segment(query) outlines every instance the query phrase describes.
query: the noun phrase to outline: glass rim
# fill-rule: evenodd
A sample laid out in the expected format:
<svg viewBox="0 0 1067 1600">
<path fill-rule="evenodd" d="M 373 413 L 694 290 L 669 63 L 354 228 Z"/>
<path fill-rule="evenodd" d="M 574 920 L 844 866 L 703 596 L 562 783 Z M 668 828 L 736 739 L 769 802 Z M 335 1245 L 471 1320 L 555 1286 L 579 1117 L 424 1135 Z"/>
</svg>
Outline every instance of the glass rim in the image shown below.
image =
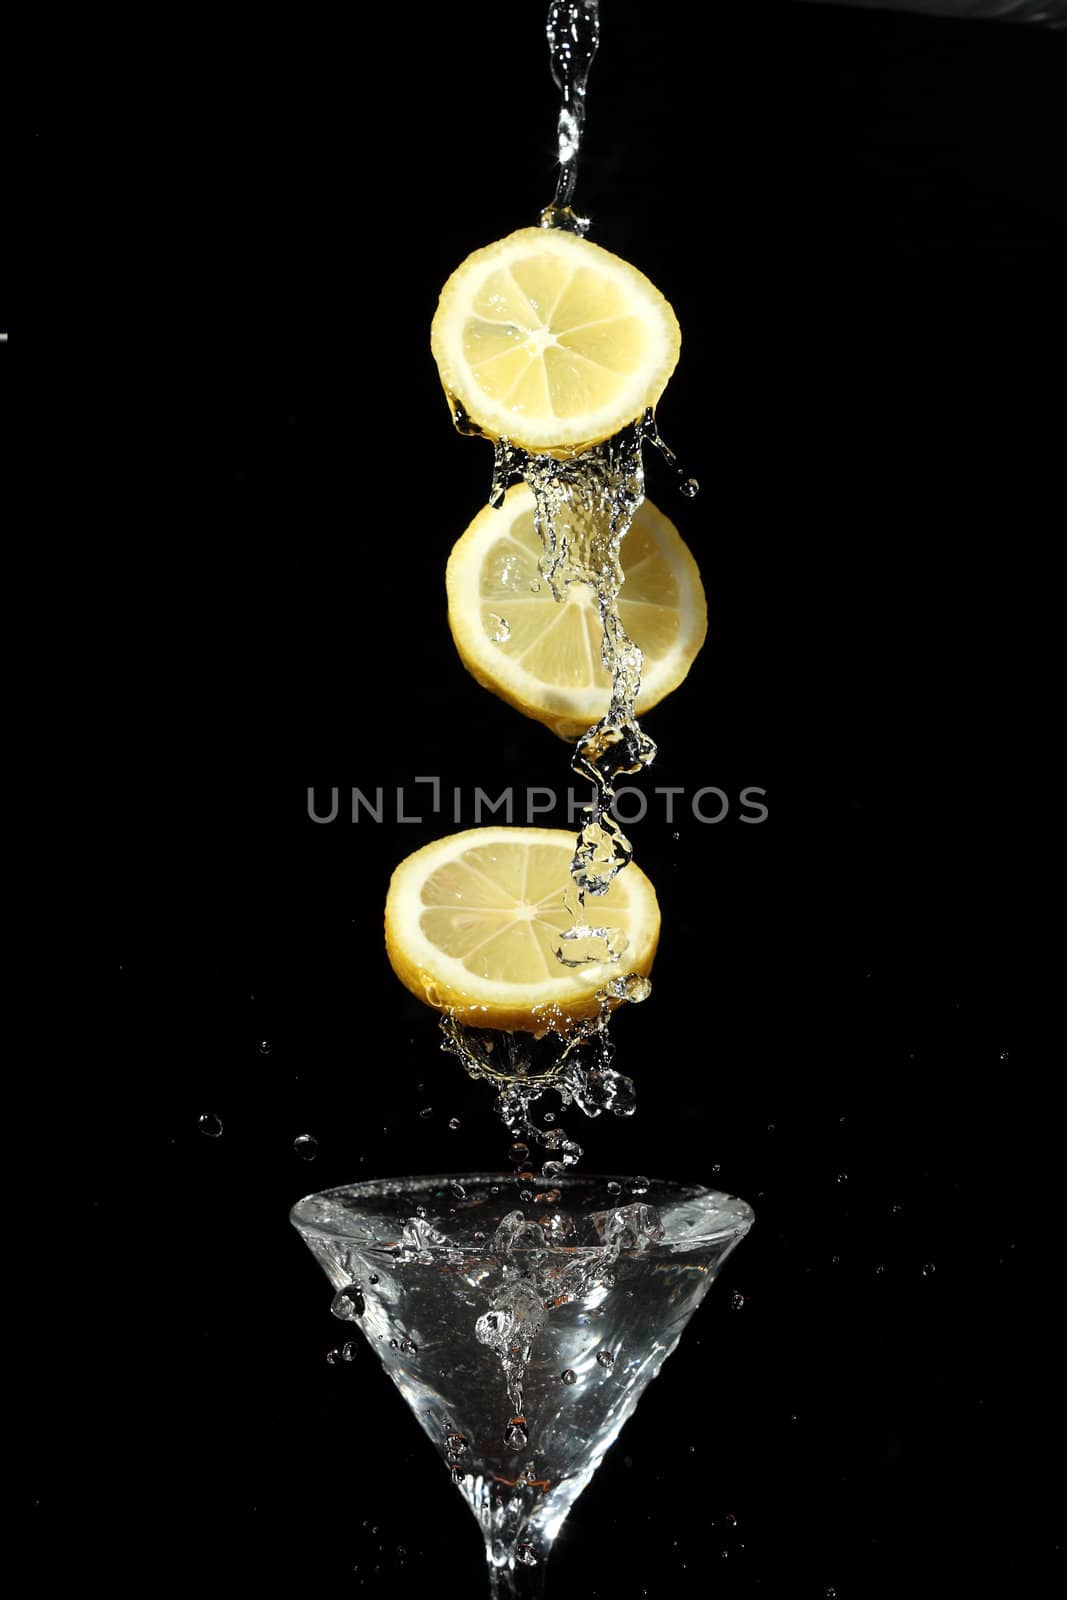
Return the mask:
<svg viewBox="0 0 1067 1600">
<path fill-rule="evenodd" d="M 713 1226 L 690 1233 L 683 1239 L 647 1244 L 641 1253 L 676 1253 L 679 1245 L 686 1249 L 744 1237 L 756 1219 L 751 1205 L 738 1197 L 703 1184 L 674 1179 L 647 1179 L 648 1188 L 643 1194 L 626 1193 L 625 1186 L 636 1181 L 633 1175 L 571 1172 L 550 1179 L 535 1174 L 522 1187 L 542 1192 L 617 1182 L 625 1187 L 618 1199 L 620 1206 L 635 1203 L 656 1204 L 656 1190 L 664 1199 L 715 1200 Z M 363 1244 L 377 1243 L 356 1216 L 327 1220 L 311 1211 L 312 1202 L 385 1198 L 410 1194 L 414 1198 L 428 1190 L 447 1187 L 453 1183 L 515 1185 L 516 1172 L 487 1171 L 370 1179 L 335 1186 L 300 1197 L 290 1209 L 289 1220 L 302 1237 L 314 1236 Z M 424 1247 L 427 1253 L 485 1255 L 492 1238 L 474 1241 L 449 1237 L 440 1243 L 429 1243 Z M 584 1250 L 594 1254 L 606 1248 L 603 1244 L 563 1246 L 546 1241 L 545 1245 L 519 1245 L 511 1247 L 509 1254 L 565 1249 L 570 1257 Z"/>
</svg>

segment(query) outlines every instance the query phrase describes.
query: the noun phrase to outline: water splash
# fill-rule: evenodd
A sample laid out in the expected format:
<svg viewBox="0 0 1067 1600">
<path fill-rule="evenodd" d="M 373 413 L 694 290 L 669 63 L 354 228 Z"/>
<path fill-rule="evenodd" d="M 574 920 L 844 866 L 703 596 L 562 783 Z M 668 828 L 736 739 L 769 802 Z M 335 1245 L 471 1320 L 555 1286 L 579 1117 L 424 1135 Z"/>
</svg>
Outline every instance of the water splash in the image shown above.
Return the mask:
<svg viewBox="0 0 1067 1600">
<path fill-rule="evenodd" d="M 557 131 L 559 174 L 554 199 L 541 213 L 541 226 L 563 228 L 582 235 L 588 230 L 589 220 L 576 214 L 572 206 L 585 117 L 585 99 L 589 72 L 599 44 L 599 0 L 550 0 L 546 28 L 552 76 L 561 94 Z"/>
</svg>

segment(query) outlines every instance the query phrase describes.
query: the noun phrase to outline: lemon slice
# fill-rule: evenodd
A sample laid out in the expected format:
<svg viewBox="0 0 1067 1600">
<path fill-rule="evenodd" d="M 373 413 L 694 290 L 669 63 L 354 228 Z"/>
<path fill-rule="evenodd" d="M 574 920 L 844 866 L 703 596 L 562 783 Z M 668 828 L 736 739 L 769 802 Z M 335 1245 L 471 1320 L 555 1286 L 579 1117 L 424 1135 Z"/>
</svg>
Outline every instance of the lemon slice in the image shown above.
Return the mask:
<svg viewBox="0 0 1067 1600">
<path fill-rule="evenodd" d="M 395 973 L 412 993 L 436 1010 L 449 1012 L 463 1022 L 481 1027 L 538 1032 L 551 1025 L 559 1030 L 598 1013 L 597 991 L 612 979 L 633 972 L 646 976 L 652 966 L 661 918 L 650 880 L 632 863 L 588 909 L 590 921 L 625 933 L 629 942 L 621 960 L 568 968 L 554 954 L 573 918 L 563 904 L 575 844 L 574 835 L 564 830 L 485 826 L 438 839 L 406 858 L 393 872 L 385 907 L 386 949 Z"/>
<path fill-rule="evenodd" d="M 526 715 L 540 721 L 568 740 L 576 739 L 603 715 L 608 705 L 610 678 L 601 660 L 602 627 L 592 586 L 573 582 L 558 603 L 545 583 L 534 593 L 541 543 L 534 526 L 534 496 L 524 483 L 510 489 L 500 509 L 483 508 L 453 548 L 446 570 L 449 626 L 461 658 L 476 680 Z M 624 629 L 644 653 L 641 692 L 635 705 L 641 716 L 682 682 L 704 641 L 707 629 L 706 600 L 695 560 L 673 524 L 646 499 L 640 507 L 619 551 L 625 577 L 617 605 Z"/>
<path fill-rule="evenodd" d="M 570 232 L 535 227 L 521 230 L 468 256 L 445 284 L 431 328 L 431 347 L 447 395 L 459 401 L 470 418 L 491 438 L 505 437 L 533 452 L 564 453 L 607 439 L 656 404 L 678 360 L 681 334 L 672 308 L 646 277 L 622 259 Z"/>
</svg>

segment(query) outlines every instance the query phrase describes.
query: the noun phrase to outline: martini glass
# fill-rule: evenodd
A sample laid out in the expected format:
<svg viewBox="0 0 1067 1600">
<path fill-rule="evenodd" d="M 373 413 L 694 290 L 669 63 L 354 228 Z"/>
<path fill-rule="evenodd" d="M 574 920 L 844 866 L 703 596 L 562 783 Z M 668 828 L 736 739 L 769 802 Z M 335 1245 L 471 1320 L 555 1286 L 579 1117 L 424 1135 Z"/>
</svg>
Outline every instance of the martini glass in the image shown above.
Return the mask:
<svg viewBox="0 0 1067 1600">
<path fill-rule="evenodd" d="M 358 1325 L 445 1461 L 484 1534 L 492 1598 L 542 1596 L 550 1548 L 567 1514 L 678 1340 L 726 1257 L 750 1228 L 754 1214 L 745 1202 L 703 1187 L 670 1181 L 566 1175 L 553 1180 L 494 1173 L 368 1181 L 307 1197 L 295 1204 L 290 1218 L 335 1287 L 333 1313 Z"/>
</svg>

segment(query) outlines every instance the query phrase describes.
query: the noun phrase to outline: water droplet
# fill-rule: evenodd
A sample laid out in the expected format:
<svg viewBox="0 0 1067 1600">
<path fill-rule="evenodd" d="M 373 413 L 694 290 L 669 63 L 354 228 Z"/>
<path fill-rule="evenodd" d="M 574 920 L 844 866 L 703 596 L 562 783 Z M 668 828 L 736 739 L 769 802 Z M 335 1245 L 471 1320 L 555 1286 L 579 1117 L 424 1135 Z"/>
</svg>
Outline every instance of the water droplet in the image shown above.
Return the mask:
<svg viewBox="0 0 1067 1600">
<path fill-rule="evenodd" d="M 395 1350 L 399 1348 L 399 1342 L 396 1338 L 392 1338 L 389 1342 L 390 1348 Z"/>
<path fill-rule="evenodd" d="M 618 1196 L 622 1191 L 622 1185 L 616 1181 L 609 1181 L 606 1186 L 607 1193 L 612 1196 Z"/>
<path fill-rule="evenodd" d="M 520 1192 L 519 1197 L 524 1203 L 530 1203 L 533 1199 L 533 1192 L 528 1189 L 522 1189 Z"/>
<path fill-rule="evenodd" d="M 454 1117 L 449 1120 L 448 1127 L 450 1131 L 456 1131 L 461 1127 L 460 1118 Z"/>
<path fill-rule="evenodd" d="M 328 1364 L 332 1366 L 337 1364 L 341 1358 L 339 1350 L 335 1348 L 330 1350 L 326 1354 L 326 1360 Z"/>
<path fill-rule="evenodd" d="M 901 1204 L 897 1203 L 890 1206 L 889 1210 L 891 1215 L 897 1215 L 901 1213 L 903 1208 Z"/>
<path fill-rule="evenodd" d="M 524 1449 L 528 1443 L 528 1436 L 525 1426 L 525 1418 L 517 1417 L 510 1420 L 505 1430 L 504 1437 L 504 1442 L 507 1447 L 516 1451 Z"/>
<path fill-rule="evenodd" d="M 223 1125 L 221 1119 L 213 1113 L 206 1113 L 198 1118 L 198 1125 L 200 1132 L 209 1137 L 219 1137 L 223 1131 Z"/>
<path fill-rule="evenodd" d="M 528 1158 L 530 1154 L 530 1150 L 528 1145 L 522 1142 L 516 1142 L 511 1146 L 510 1153 L 512 1160 L 520 1164 L 524 1163 Z"/>
<path fill-rule="evenodd" d="M 547 1178 L 557 1178 L 563 1175 L 566 1171 L 565 1163 L 553 1160 L 550 1160 L 545 1162 L 542 1168 L 543 1175 Z"/>
<path fill-rule="evenodd" d="M 341 1352 L 342 1358 L 345 1362 L 350 1363 L 356 1359 L 357 1349 L 356 1343 L 352 1341 L 348 1341 L 343 1346 Z"/>
<path fill-rule="evenodd" d="M 365 1302 L 360 1286 L 353 1282 L 340 1290 L 334 1295 L 330 1308 L 333 1315 L 339 1319 L 348 1321 L 362 1316 L 365 1310 Z"/>
<path fill-rule="evenodd" d="M 550 1111 L 544 1112 L 543 1121 L 546 1125 L 550 1125 L 554 1123 L 556 1119 L 555 1114 Z"/>
<path fill-rule="evenodd" d="M 297 1137 L 294 1141 L 293 1148 L 296 1155 L 305 1160 L 314 1160 L 318 1153 L 318 1142 L 312 1135 L 304 1134 Z"/>
<path fill-rule="evenodd" d="M 537 1564 L 538 1558 L 535 1547 L 529 1543 L 525 1542 L 518 1545 L 516 1551 L 517 1560 L 528 1566 L 533 1566 Z"/>
<path fill-rule="evenodd" d="M 606 1349 L 598 1352 L 596 1358 L 599 1365 L 604 1369 L 609 1370 L 613 1369 L 615 1362 L 615 1356 L 611 1351 Z"/>
<path fill-rule="evenodd" d="M 837 1174 L 836 1178 L 836 1182 L 841 1185 L 847 1183 L 848 1179 L 848 1175 L 845 1171 Z"/>
<path fill-rule="evenodd" d="M 271 1041 L 263 1039 L 265 1040 L 260 1041 L 258 1048 L 261 1055 L 270 1055 L 272 1048 Z"/>
<path fill-rule="evenodd" d="M 884 1264 L 877 1264 L 874 1269 L 875 1275 L 878 1276 L 884 1275 L 886 1269 Z"/>
<path fill-rule="evenodd" d="M 378 1274 L 370 1274 L 368 1280 L 369 1284 L 376 1285 L 380 1281 Z"/>
<path fill-rule="evenodd" d="M 418 1346 L 410 1339 L 403 1339 L 399 1347 L 402 1353 L 413 1355 L 418 1353 Z"/>
<path fill-rule="evenodd" d="M 832 1586 L 827 1586 L 824 1591 L 824 1594 L 827 1600 L 836 1600 L 837 1592 L 836 1587 Z"/>
<path fill-rule="evenodd" d="M 731 1296 L 731 1309 L 737 1311 L 743 1308 L 745 1302 L 745 1298 L 743 1294 L 735 1290 Z"/>
<path fill-rule="evenodd" d="M 466 1199 L 467 1195 L 467 1191 L 461 1183 L 456 1180 L 452 1180 L 450 1184 L 451 1195 L 455 1198 L 461 1200 Z"/>
<path fill-rule="evenodd" d="M 419 1111 L 419 1118 L 423 1120 L 430 1118 L 433 1114 L 433 1107 L 425 1107 Z"/>
<path fill-rule="evenodd" d="M 510 625 L 506 618 L 490 612 L 486 619 L 490 642 L 503 643 L 509 639 L 511 630 Z"/>
<path fill-rule="evenodd" d="M 922 1273 L 924 1277 L 930 1277 L 934 1275 L 936 1271 L 935 1263 L 929 1262 L 922 1267 Z"/>
<path fill-rule="evenodd" d="M 1009 1052 L 1006 1050 L 1002 1050 L 999 1054 L 999 1058 L 1002 1062 L 1009 1060 Z"/>
<path fill-rule="evenodd" d="M 630 1193 L 636 1196 L 640 1196 L 646 1194 L 650 1187 L 650 1180 L 646 1177 L 635 1177 L 628 1185 Z"/>
<path fill-rule="evenodd" d="M 565 1369 L 561 1375 L 561 1380 L 565 1385 L 572 1386 L 576 1384 L 578 1380 L 577 1373 L 571 1369 Z"/>
<path fill-rule="evenodd" d="M 692 499 L 699 493 L 700 487 L 698 480 L 694 478 L 689 478 L 680 484 L 680 491 L 685 498 Z"/>
</svg>

